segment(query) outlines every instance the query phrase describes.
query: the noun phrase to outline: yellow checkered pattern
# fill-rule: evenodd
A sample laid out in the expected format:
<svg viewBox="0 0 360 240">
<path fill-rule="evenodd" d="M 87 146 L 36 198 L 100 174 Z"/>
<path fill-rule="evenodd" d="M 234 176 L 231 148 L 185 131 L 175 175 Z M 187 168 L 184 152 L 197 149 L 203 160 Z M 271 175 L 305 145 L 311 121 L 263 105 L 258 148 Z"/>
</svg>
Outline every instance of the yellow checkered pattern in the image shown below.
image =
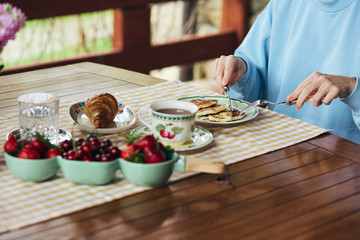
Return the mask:
<svg viewBox="0 0 360 240">
<path fill-rule="evenodd" d="M 108 185 L 98 186 L 76 185 L 64 179 L 60 170 L 55 179 L 40 183 L 24 182 L 12 176 L 4 162 L 3 150 L 1 149 L 0 154 L 0 232 L 8 231 L 77 211 L 147 190 L 150 188 L 133 185 L 125 180 L 120 171 L 117 172 L 116 179 Z M 259 115 L 253 120 L 228 127 L 217 126 L 215 127 L 203 126 L 213 134 L 214 140 L 210 148 L 192 153 L 193 156 L 211 159 L 215 161 L 220 161 L 226 164 L 230 164 L 298 143 L 314 137 L 329 131 L 266 109 L 260 109 Z M 154 101 L 175 99 L 190 96 L 218 95 L 213 92 L 208 91 L 180 82 L 166 82 L 147 87 L 116 93 L 112 93 L 119 101 L 131 107 L 137 113 L 140 108 Z M 60 128 L 71 132 L 74 137 L 84 137 L 87 133 L 82 133 L 73 123 L 69 114 L 69 108 L 74 102 L 64 102 L 60 100 Z M 18 128 L 17 112 L 6 116 L 0 116 L 0 144 L 2 148 L 7 133 Z M 124 148 L 124 136 L 131 130 L 121 133 L 101 137 L 108 138 L 121 148 Z M 191 172 L 175 173 L 171 176 L 170 183 L 195 174 Z M 142 126 L 138 118 L 134 127 Z"/>
</svg>

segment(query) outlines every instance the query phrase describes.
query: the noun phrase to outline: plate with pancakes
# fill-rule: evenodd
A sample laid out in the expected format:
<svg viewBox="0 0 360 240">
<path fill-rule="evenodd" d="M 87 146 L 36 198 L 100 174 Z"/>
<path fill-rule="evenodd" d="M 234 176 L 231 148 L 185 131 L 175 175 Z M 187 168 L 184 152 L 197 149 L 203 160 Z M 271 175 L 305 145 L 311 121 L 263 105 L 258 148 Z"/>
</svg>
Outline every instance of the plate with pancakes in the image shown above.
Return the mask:
<svg viewBox="0 0 360 240">
<path fill-rule="evenodd" d="M 240 114 L 238 112 L 251 103 L 243 100 L 230 98 L 233 111 L 230 111 L 228 105 L 228 97 L 224 96 L 192 96 L 188 97 L 179 98 L 178 100 L 186 101 L 191 102 L 198 106 L 199 110 L 196 114 L 196 119 L 195 119 L 197 123 L 202 123 L 214 125 L 220 125 L 237 124 L 243 122 L 248 121 L 254 118 L 258 115 L 259 111 L 257 107 L 255 106 L 249 109 L 244 113 Z"/>
</svg>

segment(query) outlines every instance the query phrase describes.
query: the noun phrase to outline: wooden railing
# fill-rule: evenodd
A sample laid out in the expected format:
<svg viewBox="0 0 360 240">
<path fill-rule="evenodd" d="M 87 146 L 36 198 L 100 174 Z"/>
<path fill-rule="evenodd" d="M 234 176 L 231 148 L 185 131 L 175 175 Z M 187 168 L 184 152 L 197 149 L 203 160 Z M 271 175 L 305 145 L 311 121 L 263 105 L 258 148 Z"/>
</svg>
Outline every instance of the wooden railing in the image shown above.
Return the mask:
<svg viewBox="0 0 360 240">
<path fill-rule="evenodd" d="M 170 2 L 170 0 L 65 0 L 58 1 L 40 0 L 12 0 L 9 2 L 20 8 L 26 13 L 28 20 L 37 19 L 104 10 L 109 9 L 114 9 L 114 25 L 113 50 L 107 53 L 97 54 L 91 54 L 84 56 L 73 58 L 12 68 L 4 69 L 1 74 L 7 74 L 44 68 L 74 63 L 84 61 L 89 61 L 146 73 L 152 70 L 175 65 L 189 64 L 200 61 L 215 58 L 221 55 L 229 54 L 233 53 L 248 31 L 249 25 L 249 18 L 250 0 L 223 0 L 222 19 L 221 29 L 218 33 L 199 37 L 195 35 L 179 40 L 155 45 L 150 42 L 150 4 L 165 2 Z"/>
</svg>

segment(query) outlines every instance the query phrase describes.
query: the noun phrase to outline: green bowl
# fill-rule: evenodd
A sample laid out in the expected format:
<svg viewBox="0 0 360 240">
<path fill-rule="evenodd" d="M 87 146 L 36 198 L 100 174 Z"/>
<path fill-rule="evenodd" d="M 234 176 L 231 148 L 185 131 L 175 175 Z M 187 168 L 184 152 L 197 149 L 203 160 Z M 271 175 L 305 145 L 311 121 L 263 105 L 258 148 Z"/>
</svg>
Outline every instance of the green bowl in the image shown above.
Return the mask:
<svg viewBox="0 0 360 240">
<path fill-rule="evenodd" d="M 120 168 L 125 178 L 132 183 L 137 185 L 149 187 L 157 187 L 166 184 L 168 180 L 172 174 L 174 170 L 174 166 L 178 159 L 178 156 L 175 152 L 172 159 L 159 163 L 148 164 L 144 163 L 136 163 L 125 160 L 120 158 Z"/>
<path fill-rule="evenodd" d="M 59 158 L 59 163 L 64 176 L 67 180 L 72 182 L 76 184 L 97 185 L 101 185 L 106 184 L 113 180 L 116 172 L 119 168 L 119 164 L 117 160 L 106 162 L 87 162 L 74 160 L 70 160 Z"/>
<path fill-rule="evenodd" d="M 51 179 L 55 176 L 59 168 L 58 162 L 57 161 L 58 157 L 47 159 L 23 159 L 12 156 L 4 152 L 6 164 L 10 172 L 16 177 L 22 180 L 32 182 L 39 182 Z"/>
</svg>

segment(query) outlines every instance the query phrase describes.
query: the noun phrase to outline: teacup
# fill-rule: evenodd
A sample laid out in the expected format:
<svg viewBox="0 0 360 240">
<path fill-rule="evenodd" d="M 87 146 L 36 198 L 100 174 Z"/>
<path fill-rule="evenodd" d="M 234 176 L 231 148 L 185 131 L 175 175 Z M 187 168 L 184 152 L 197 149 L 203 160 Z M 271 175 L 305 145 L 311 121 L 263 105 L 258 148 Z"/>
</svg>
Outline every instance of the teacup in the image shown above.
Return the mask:
<svg viewBox="0 0 360 240">
<path fill-rule="evenodd" d="M 161 101 L 155 102 L 147 106 L 140 109 L 138 115 L 141 122 L 149 128 L 154 136 L 159 139 L 162 143 L 167 144 L 172 146 L 181 145 L 190 140 L 191 140 L 194 133 L 195 127 L 195 115 L 199 108 L 194 104 L 189 102 L 176 100 L 165 100 Z M 149 111 L 151 118 L 151 125 L 142 117 L 142 112 Z"/>
</svg>

